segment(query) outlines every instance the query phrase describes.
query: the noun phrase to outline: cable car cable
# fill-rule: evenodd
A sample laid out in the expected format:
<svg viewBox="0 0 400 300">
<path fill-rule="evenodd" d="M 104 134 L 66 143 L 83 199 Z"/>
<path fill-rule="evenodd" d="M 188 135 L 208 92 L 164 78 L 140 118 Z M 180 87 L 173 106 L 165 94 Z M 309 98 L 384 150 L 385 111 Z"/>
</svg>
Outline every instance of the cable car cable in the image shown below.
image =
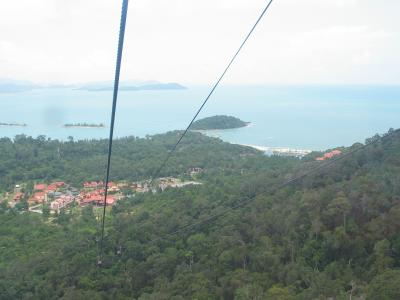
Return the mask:
<svg viewBox="0 0 400 300">
<path fill-rule="evenodd" d="M 259 23 L 266 13 L 273 1 L 274 0 L 270 0 L 247 35 L 229 62 L 220 76 L 203 102 L 200 107 L 196 112 L 194 116 L 176 143 L 173 147 L 169 152 L 164 160 L 156 171 L 151 178 L 150 185 L 151 186 L 153 182 L 159 175 L 162 170 L 165 166 L 168 161 L 176 150 L 178 146 L 189 130 L 191 126 L 210 98 L 226 74 L 248 40 Z"/>
<path fill-rule="evenodd" d="M 396 130 L 383 136 L 361 146 L 351 150 L 339 156 L 335 159 L 332 159 L 323 164 L 318 165 L 304 173 L 299 175 L 284 182 L 267 192 L 268 195 L 272 195 L 281 189 L 310 175 L 320 170 L 323 170 L 339 161 L 351 156 L 357 152 L 380 142 L 390 137 L 395 134 L 399 134 L 400 130 Z M 189 230 L 197 226 L 203 225 L 208 223 L 218 218 L 223 216 L 232 211 L 236 209 L 246 205 L 251 202 L 255 198 L 250 198 L 233 206 L 205 218 L 205 219 L 190 223 L 184 225 L 172 232 L 163 235 L 147 242 L 152 243 L 167 238 L 165 237 L 176 235 L 186 230 Z"/>
<path fill-rule="evenodd" d="M 113 137 L 115 118 L 116 109 L 118 94 L 120 73 L 121 67 L 124 39 L 126 23 L 128 7 L 129 0 L 123 0 L 122 7 L 120 25 L 117 56 L 114 84 L 113 93 L 112 109 L 110 125 L 108 150 L 107 161 L 106 177 L 105 182 L 105 193 L 104 198 L 102 219 L 101 230 L 101 234 L 99 250 L 98 265 L 102 265 L 103 249 L 104 237 L 105 219 L 107 202 L 108 188 L 109 176 L 110 172 L 112 149 L 113 141 Z"/>
</svg>

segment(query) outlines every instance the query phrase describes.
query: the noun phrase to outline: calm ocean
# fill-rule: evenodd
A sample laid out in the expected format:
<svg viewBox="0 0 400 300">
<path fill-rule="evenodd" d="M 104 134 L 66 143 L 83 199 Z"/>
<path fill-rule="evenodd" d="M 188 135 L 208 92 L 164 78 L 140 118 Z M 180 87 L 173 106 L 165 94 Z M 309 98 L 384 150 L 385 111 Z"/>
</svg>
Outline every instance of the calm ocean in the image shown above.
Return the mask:
<svg viewBox="0 0 400 300">
<path fill-rule="evenodd" d="M 226 86 L 220 88 L 210 100 L 200 117 L 222 114 L 233 115 L 245 121 L 252 122 L 251 126 L 239 129 L 214 132 L 210 133 L 232 143 L 248 144 L 272 147 L 285 147 L 316 150 L 350 145 L 378 133 L 384 133 L 390 128 L 400 128 L 400 86 Z M 62 124 L 83 122 L 92 123 L 105 123 L 108 127 L 112 96 L 111 91 L 91 92 L 67 89 L 39 89 L 28 92 L 14 93 L 0 93 L 0 122 L 11 122 L 26 123 L 28 127 L 12 127 L 0 126 L 0 136 L 12 137 L 21 133 L 33 136 L 44 135 L 53 138 L 64 139 L 71 135 L 76 139 L 107 138 L 109 128 L 64 128 Z M 115 136 L 120 137 L 131 135 L 142 136 L 184 128 L 209 91 L 208 87 L 191 87 L 186 90 L 158 91 L 121 91 L 117 111 Z"/>
</svg>

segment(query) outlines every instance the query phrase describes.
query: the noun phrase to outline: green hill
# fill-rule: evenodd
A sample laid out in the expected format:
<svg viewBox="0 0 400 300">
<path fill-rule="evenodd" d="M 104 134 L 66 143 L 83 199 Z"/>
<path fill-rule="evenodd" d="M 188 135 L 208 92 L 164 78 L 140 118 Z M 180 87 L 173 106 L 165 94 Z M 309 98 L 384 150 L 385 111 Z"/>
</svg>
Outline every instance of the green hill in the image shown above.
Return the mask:
<svg viewBox="0 0 400 300">
<path fill-rule="evenodd" d="M 232 116 L 218 115 L 201 119 L 194 122 L 190 128 L 190 129 L 195 130 L 206 130 L 227 129 L 231 129 L 243 127 L 247 126 L 249 123 Z"/>
<path fill-rule="evenodd" d="M 254 150 L 191 133 L 163 174 L 184 172 L 188 166 L 202 167 L 205 171 L 198 176 L 204 185 L 138 195 L 120 202 L 107 213 L 104 263 L 101 268 L 96 266 L 99 230 L 98 210 L 89 206 L 82 210 L 63 211 L 53 220 L 31 213 L 0 205 L 0 299 L 308 299 L 370 299 L 399 299 L 400 270 L 400 131 L 393 131 L 389 136 L 363 147 L 359 144 L 343 149 L 343 153 L 356 152 L 324 168 L 310 157 L 300 160 L 293 158 L 267 157 Z M 20 137 L 15 141 L 0 139 L 0 173 L 4 190 L 16 180 L 69 176 L 65 180 L 81 180 L 92 174 L 93 178 L 101 175 L 104 169 L 106 141 L 61 142 Z M 144 139 L 128 138 L 115 141 L 112 178 L 145 177 L 152 172 L 176 140 L 176 132 Z M 307 171 L 314 170 L 313 174 L 286 186 L 281 184 Z"/>
</svg>

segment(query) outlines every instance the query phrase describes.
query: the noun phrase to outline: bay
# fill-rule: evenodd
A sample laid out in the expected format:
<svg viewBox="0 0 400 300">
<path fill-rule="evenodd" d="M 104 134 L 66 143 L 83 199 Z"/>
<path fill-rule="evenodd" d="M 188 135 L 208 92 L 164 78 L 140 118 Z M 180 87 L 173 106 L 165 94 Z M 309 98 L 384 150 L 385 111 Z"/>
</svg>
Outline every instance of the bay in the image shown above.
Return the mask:
<svg viewBox="0 0 400 300">
<path fill-rule="evenodd" d="M 246 128 L 208 132 L 209 135 L 218 137 L 228 142 L 269 147 L 285 147 L 299 149 L 321 150 L 341 146 L 348 146 L 356 142 L 362 142 L 376 133 L 384 133 L 390 128 L 400 128 L 400 86 L 222 86 L 211 98 L 199 118 L 215 115 L 231 115 L 252 123 Z M 109 125 L 112 95 L 111 91 L 94 92 L 59 88 L 53 88 L 14 93 L 0 93 L 0 123 L 27 123 L 26 127 L 0 126 L 0 136 L 11 138 L 18 134 L 24 134 L 32 136 L 44 135 L 48 137 L 65 140 L 71 135 L 76 139 L 90 139 L 107 138 L 109 128 L 64 128 L 63 123 L 104 123 Z M 119 94 L 116 120 L 115 137 L 121 137 L 133 135 L 142 137 L 172 130 L 185 128 L 209 91 L 209 86 L 190 86 L 185 90 L 151 91 L 124 91 Z"/>
</svg>

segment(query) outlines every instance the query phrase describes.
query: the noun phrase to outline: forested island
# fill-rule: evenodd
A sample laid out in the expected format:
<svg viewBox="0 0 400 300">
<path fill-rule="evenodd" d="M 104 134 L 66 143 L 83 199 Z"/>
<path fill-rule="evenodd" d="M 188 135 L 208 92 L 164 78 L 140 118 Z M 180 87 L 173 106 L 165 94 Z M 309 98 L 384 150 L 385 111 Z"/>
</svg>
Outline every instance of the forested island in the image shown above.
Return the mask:
<svg viewBox="0 0 400 300">
<path fill-rule="evenodd" d="M 312 153 L 302 159 L 268 156 L 252 148 L 231 144 L 190 131 L 159 176 L 188 177 L 187 169 L 201 168 L 202 172 L 194 176 L 202 185 L 138 194 L 118 201 L 116 205 L 107 210 L 103 262 L 100 268 L 97 264 L 101 210 L 96 206 L 72 207 L 52 216 L 29 212 L 24 201 L 12 208 L 4 200 L 0 206 L 0 299 L 271 299 L 288 300 L 329 299 L 400 299 L 400 131 L 392 130 L 382 138 L 378 136 L 342 149 L 343 156 L 332 164 L 315 160 L 322 153 Z M 42 136 L 34 138 L 21 135 L 14 139 L 0 138 L 0 198 L 12 192 L 16 184 L 30 186 L 38 182 L 64 181 L 80 186 L 84 181 L 103 180 L 106 166 L 108 140 L 62 141 L 52 140 Z M 176 131 L 144 138 L 127 137 L 115 140 L 111 172 L 112 181 L 149 179 L 163 161 L 181 133 Z"/>
<path fill-rule="evenodd" d="M 97 124 L 95 123 L 68 123 L 63 125 L 65 126 L 63 127 L 78 127 L 95 128 L 101 128 L 106 126 L 102 123 Z"/>
<path fill-rule="evenodd" d="M 245 122 L 236 117 L 223 115 L 215 115 L 217 116 L 208 117 L 198 120 L 193 123 L 190 128 L 192 130 L 207 130 L 228 129 L 232 129 L 244 127 L 251 123 Z"/>
<path fill-rule="evenodd" d="M 10 123 L 0 122 L 0 126 L 14 126 L 21 127 L 25 127 L 28 125 L 24 123 Z"/>
</svg>

